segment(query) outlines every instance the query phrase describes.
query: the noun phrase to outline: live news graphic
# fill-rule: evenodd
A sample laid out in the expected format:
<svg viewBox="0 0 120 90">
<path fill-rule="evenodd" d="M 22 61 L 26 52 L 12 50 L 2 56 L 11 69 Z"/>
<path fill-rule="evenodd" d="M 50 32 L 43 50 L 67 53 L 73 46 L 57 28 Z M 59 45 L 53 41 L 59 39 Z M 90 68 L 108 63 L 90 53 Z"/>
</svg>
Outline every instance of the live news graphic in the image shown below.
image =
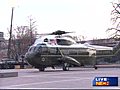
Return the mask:
<svg viewBox="0 0 120 90">
<path fill-rule="evenodd" d="M 109 86 L 107 87 L 112 86 L 118 86 L 118 77 L 95 77 L 93 81 L 93 86 L 100 86 L 98 87 L 103 86 Z"/>
</svg>

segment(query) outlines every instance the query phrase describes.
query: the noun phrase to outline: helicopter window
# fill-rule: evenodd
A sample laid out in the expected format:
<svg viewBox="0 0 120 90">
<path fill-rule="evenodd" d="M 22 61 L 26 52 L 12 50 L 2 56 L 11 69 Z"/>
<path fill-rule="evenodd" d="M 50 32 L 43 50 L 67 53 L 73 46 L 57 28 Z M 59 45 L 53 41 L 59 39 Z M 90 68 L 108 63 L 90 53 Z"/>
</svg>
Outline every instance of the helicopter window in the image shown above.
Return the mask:
<svg viewBox="0 0 120 90">
<path fill-rule="evenodd" d="M 38 45 L 36 50 L 41 52 L 42 54 L 46 54 L 48 52 L 48 48 L 47 48 L 46 44 L 39 44 L 39 47 Z"/>
<path fill-rule="evenodd" d="M 44 42 L 48 42 L 48 39 L 46 38 L 45 37 Z"/>
<path fill-rule="evenodd" d="M 57 44 L 60 45 L 72 45 L 74 43 L 68 40 L 62 39 L 61 39 L 57 39 Z"/>
<path fill-rule="evenodd" d="M 37 46 L 36 49 L 36 51 L 41 52 L 41 46 Z"/>
<path fill-rule="evenodd" d="M 55 39 L 50 39 L 50 43 L 51 42 L 55 43 Z"/>
<path fill-rule="evenodd" d="M 27 50 L 30 51 L 32 50 L 32 47 L 31 47 Z"/>
<path fill-rule="evenodd" d="M 35 47 L 30 47 L 28 51 L 30 52 L 35 50 Z"/>
<path fill-rule="evenodd" d="M 56 40 L 54 39 L 50 39 L 49 42 L 49 44 L 56 44 Z"/>
<path fill-rule="evenodd" d="M 34 51 L 39 51 L 39 47 L 38 46 L 34 48 Z"/>
<path fill-rule="evenodd" d="M 32 47 L 30 51 L 35 51 L 35 47 Z"/>
</svg>

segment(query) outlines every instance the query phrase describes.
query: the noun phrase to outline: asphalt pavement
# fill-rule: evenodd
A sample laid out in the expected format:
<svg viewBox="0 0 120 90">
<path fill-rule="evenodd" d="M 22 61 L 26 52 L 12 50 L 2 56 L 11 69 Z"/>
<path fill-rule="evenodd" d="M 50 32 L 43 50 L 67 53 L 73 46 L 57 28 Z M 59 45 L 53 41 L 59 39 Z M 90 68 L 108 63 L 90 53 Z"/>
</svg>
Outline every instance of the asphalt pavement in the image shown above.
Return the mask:
<svg viewBox="0 0 120 90">
<path fill-rule="evenodd" d="M 99 68 L 96 70 L 93 68 L 70 68 L 70 71 L 62 71 L 62 69 L 54 69 L 48 68 L 43 72 L 39 72 L 39 70 L 37 69 L 16 69 L 0 70 L 2 72 L 18 72 L 18 77 L 12 77 L 4 78 L 0 78 L 0 89 L 120 89 L 120 68 Z M 93 86 L 93 79 L 96 77 L 118 77 L 118 86 Z"/>
</svg>

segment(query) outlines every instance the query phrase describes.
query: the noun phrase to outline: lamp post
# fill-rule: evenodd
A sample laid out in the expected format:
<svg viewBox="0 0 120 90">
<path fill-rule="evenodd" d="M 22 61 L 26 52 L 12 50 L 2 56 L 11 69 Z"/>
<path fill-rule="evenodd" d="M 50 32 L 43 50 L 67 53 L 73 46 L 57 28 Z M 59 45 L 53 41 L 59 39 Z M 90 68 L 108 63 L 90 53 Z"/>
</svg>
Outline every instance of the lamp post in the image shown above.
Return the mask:
<svg viewBox="0 0 120 90">
<path fill-rule="evenodd" d="M 9 34 L 10 34 L 8 45 L 8 48 L 7 57 L 10 58 L 11 52 L 11 47 L 12 35 L 12 27 L 13 19 L 13 15 L 14 7 L 12 7 L 11 20 L 10 26 L 10 30 Z"/>
</svg>

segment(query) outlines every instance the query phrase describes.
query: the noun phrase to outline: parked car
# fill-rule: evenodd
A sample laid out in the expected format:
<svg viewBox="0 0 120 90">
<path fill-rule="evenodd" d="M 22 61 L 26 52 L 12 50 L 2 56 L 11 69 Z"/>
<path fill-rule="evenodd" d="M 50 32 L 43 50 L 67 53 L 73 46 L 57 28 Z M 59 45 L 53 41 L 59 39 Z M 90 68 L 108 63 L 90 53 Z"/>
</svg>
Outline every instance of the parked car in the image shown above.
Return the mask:
<svg viewBox="0 0 120 90">
<path fill-rule="evenodd" d="M 16 65 L 17 67 L 19 64 L 20 68 L 22 68 L 23 70 L 24 66 L 26 66 L 29 64 L 23 59 L 22 59 L 18 61 L 14 60 L 16 59 L 7 58 L 3 58 L 0 62 L 0 69 L 14 69 Z"/>
<path fill-rule="evenodd" d="M 18 64 L 18 61 L 13 60 L 15 59 L 7 58 L 3 58 L 0 63 L 0 69 L 14 69 L 16 67 L 14 66 Z"/>
</svg>

